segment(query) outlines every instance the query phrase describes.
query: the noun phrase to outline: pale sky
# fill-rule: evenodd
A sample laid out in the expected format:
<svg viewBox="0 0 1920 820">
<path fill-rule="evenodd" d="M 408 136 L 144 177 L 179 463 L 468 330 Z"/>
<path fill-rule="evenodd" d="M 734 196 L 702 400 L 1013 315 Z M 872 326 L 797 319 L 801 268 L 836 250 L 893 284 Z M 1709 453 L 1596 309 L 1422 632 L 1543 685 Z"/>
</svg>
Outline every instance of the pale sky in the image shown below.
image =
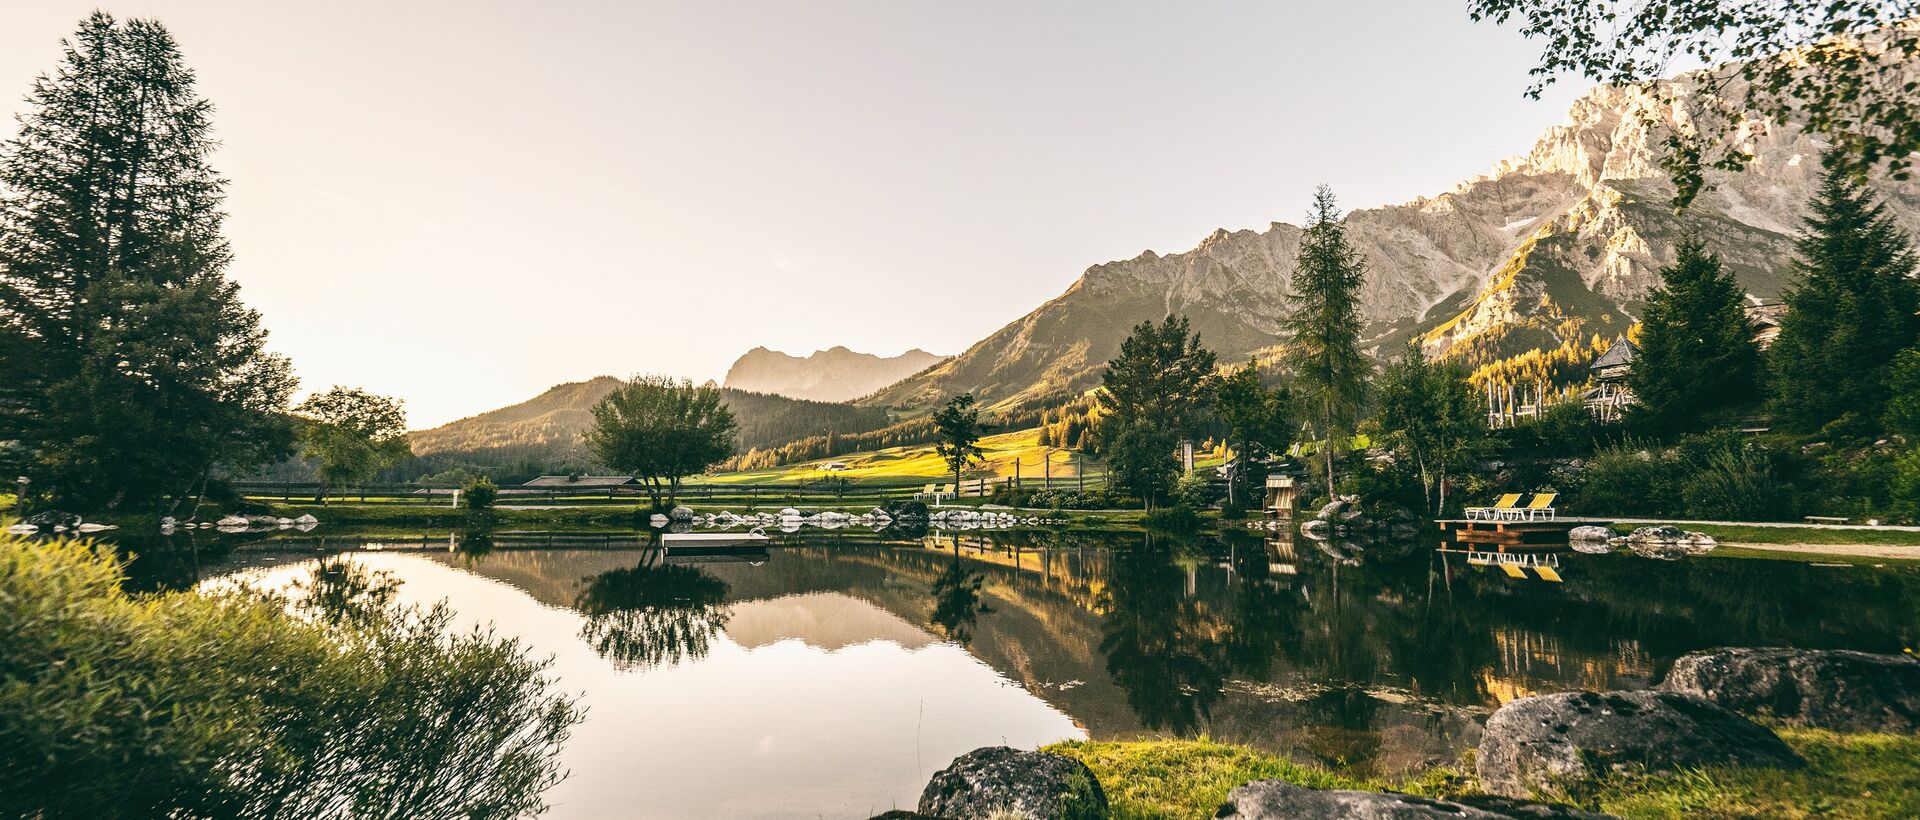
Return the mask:
<svg viewBox="0 0 1920 820">
<path fill-rule="evenodd" d="M 8 0 L 0 5 L 0 109 L 17 113 L 33 77 L 56 65 L 61 40 L 89 10 L 160 19 L 173 31 L 216 109 L 237 279 L 309 390 L 342 383 L 404 398 L 416 428 L 522 401 L 559 382 L 647 371 L 718 380 L 735 357 L 758 344 L 801 355 L 837 344 L 888 356 L 913 347 L 953 354 L 1065 290 L 1087 266 L 1140 253 L 1187 251 L 1211 231 L 1299 221 L 1315 184 L 1331 183 L 1347 209 L 1434 195 L 1528 147 L 1585 84 L 1570 82 L 1539 103 L 1521 97 L 1538 50 L 1512 30 L 1468 21 L 1463 0 L 1348 0 L 1320 2 L 911 2 L 907 0 L 405 0 Z"/>
</svg>

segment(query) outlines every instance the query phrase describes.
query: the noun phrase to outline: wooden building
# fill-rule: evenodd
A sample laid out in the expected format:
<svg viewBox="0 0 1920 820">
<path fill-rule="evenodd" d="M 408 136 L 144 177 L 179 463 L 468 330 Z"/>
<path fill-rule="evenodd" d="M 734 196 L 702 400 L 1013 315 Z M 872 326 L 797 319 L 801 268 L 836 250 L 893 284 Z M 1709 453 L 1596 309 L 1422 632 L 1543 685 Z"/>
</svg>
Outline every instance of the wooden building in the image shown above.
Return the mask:
<svg viewBox="0 0 1920 820">
<path fill-rule="evenodd" d="M 1287 520 L 1294 519 L 1299 501 L 1298 476 L 1284 474 L 1268 474 L 1265 484 L 1265 498 L 1262 509 L 1266 516 Z"/>
<path fill-rule="evenodd" d="M 1588 369 L 1595 386 L 1582 394 L 1582 401 L 1598 420 L 1605 422 L 1618 420 L 1635 399 L 1626 382 L 1636 356 L 1637 348 L 1625 335 L 1620 335 L 1606 352 L 1597 357 Z"/>
</svg>

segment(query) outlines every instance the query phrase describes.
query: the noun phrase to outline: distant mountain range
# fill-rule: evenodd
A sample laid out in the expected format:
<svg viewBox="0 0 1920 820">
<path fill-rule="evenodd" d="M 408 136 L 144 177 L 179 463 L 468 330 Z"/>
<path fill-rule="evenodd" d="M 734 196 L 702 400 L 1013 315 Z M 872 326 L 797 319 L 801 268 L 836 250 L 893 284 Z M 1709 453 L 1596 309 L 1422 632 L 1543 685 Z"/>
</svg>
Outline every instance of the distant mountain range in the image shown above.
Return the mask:
<svg viewBox="0 0 1920 820">
<path fill-rule="evenodd" d="M 1600 87 L 1575 101 L 1564 124 L 1548 129 L 1528 152 L 1432 198 L 1350 212 L 1345 225 L 1370 266 L 1363 293 L 1369 346 L 1384 359 L 1415 340 L 1431 353 L 1464 359 L 1482 380 L 1577 380 L 1595 351 L 1631 325 L 1683 232 L 1694 231 L 1721 256 L 1756 302 L 1776 299 L 1792 279 L 1794 237 L 1818 181 L 1823 141 L 1789 124 L 1773 124 L 1750 138 L 1754 159 L 1742 173 L 1708 172 L 1712 187 L 1678 217 L 1670 207 L 1673 187 L 1658 162 L 1662 136 L 1680 117 L 1646 92 Z M 1262 230 L 1215 231 L 1190 251 L 1163 256 L 1152 252 L 1090 267 L 1064 293 L 950 359 L 916 350 L 888 359 L 836 347 L 801 358 L 757 347 L 736 361 L 725 381 L 744 424 L 742 450 L 825 433 L 850 434 L 923 413 L 950 396 L 970 391 L 998 413 L 1064 403 L 1094 387 L 1132 325 L 1182 313 L 1224 364 L 1275 355 L 1301 228 L 1277 222 Z M 412 435 L 416 452 L 426 454 L 521 450 L 579 452 L 579 433 L 590 421 L 586 408 L 613 387 L 613 378 L 561 385 L 528 402 Z M 1920 181 L 1881 180 L 1874 187 L 1902 227 L 1920 236 Z M 851 402 L 826 405 L 760 394 Z"/>
<path fill-rule="evenodd" d="M 591 463 L 582 435 L 593 423 L 591 407 L 622 384 L 618 378 L 603 376 L 584 381 L 560 384 L 527 401 L 459 420 L 433 429 L 408 434 L 416 460 L 427 460 L 443 469 L 456 466 L 499 467 L 524 459 L 554 467 Z M 885 427 L 890 419 L 884 409 L 803 400 L 723 387 L 721 395 L 740 423 L 739 450 L 773 447 L 815 435 L 860 433 Z M 426 465 L 413 472 L 435 472 Z"/>
<path fill-rule="evenodd" d="M 723 385 L 729 388 L 817 401 L 840 402 L 858 399 L 924 370 L 946 358 L 917 349 L 892 357 L 882 357 L 838 346 L 799 357 L 761 347 L 754 348 L 736 360 L 727 373 Z"/>
<path fill-rule="evenodd" d="M 1630 325 L 1684 230 L 1698 231 L 1757 300 L 1776 299 L 1792 277 L 1792 240 L 1819 177 L 1822 141 L 1790 125 L 1776 124 L 1752 141 L 1756 160 L 1741 174 L 1709 173 L 1714 186 L 1680 217 L 1668 206 L 1674 190 L 1657 159 L 1663 132 L 1676 120 L 1675 113 L 1640 91 L 1598 87 L 1573 103 L 1566 122 L 1543 133 L 1531 151 L 1433 198 L 1352 212 L 1345 217 L 1350 236 L 1370 264 L 1363 295 L 1370 344 L 1385 357 L 1415 337 L 1432 353 L 1458 356 L 1494 380 L 1575 376 L 1580 362 Z M 1229 362 L 1275 353 L 1301 228 L 1276 221 L 1263 230 L 1215 231 L 1191 251 L 1163 256 L 1147 250 L 1135 258 L 1091 266 L 1063 294 L 943 363 L 859 401 L 912 415 L 956 393 L 971 392 L 996 409 L 1053 403 L 1091 389 L 1133 325 L 1172 313 L 1188 315 L 1204 343 Z M 1876 181 L 1876 188 L 1904 228 L 1920 234 L 1920 181 Z"/>
</svg>

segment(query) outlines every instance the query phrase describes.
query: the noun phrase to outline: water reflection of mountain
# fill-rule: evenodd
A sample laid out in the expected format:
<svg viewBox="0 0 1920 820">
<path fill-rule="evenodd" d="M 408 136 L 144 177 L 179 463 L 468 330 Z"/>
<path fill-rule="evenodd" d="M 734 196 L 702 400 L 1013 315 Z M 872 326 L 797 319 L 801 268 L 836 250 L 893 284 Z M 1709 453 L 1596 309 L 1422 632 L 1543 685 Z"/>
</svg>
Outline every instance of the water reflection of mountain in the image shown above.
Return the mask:
<svg viewBox="0 0 1920 820">
<path fill-rule="evenodd" d="M 1477 717 L 1501 701 L 1536 692 L 1648 685 L 1682 652 L 1713 645 L 1802 645 L 1896 651 L 1920 637 L 1920 576 L 1911 570 L 1827 569 L 1795 563 L 1720 559 L 1654 563 L 1623 556 L 1570 556 L 1562 584 L 1518 580 L 1424 552 L 1396 561 L 1339 562 L 1315 550 L 1245 538 L 1179 541 L 1141 535 L 1040 537 L 981 532 L 898 544 L 855 535 L 800 539 L 772 550 L 765 565 L 698 564 L 698 571 L 726 584 L 727 634 L 748 647 L 794 638 L 828 650 L 880 639 L 915 648 L 937 640 L 935 587 L 960 563 L 964 577 L 978 575 L 980 612 L 968 625 L 968 652 L 1102 737 L 1205 732 L 1302 757 L 1384 772 L 1451 758 L 1477 738 Z M 472 561 L 442 553 L 440 559 L 514 585 L 552 606 L 572 607 L 589 579 L 639 565 L 642 551 L 504 550 Z"/>
</svg>

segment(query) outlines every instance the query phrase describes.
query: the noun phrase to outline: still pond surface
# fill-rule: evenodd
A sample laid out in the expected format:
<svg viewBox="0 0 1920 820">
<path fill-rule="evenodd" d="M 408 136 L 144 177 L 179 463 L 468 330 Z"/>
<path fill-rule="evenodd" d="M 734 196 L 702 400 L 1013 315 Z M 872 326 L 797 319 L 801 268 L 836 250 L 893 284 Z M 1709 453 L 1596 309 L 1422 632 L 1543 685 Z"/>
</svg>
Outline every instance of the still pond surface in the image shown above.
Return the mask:
<svg viewBox="0 0 1920 820">
<path fill-rule="evenodd" d="M 199 557 L 136 559 L 134 584 L 174 586 L 237 580 L 278 586 L 306 574 L 321 555 L 337 553 L 399 579 L 404 602 L 448 602 L 468 624 L 487 624 L 554 658 L 553 676 L 588 709 L 562 753 L 570 777 L 547 794 L 551 817 L 861 817 L 914 805 L 927 777 L 967 750 L 996 743 L 1029 748 L 1060 740 L 1209 735 L 1356 772 L 1386 774 L 1459 759 L 1493 706 L 1544 691 L 1650 687 L 1680 653 L 1720 645 L 1785 645 L 1897 652 L 1920 643 L 1920 567 L 1813 566 L 1802 562 L 1703 557 L 1668 562 L 1626 555 L 1556 554 L 1559 583 L 1530 572 L 1523 579 L 1426 548 L 1381 549 L 1241 533 L 1185 539 L 1135 533 L 1050 535 L 969 532 L 897 539 L 855 532 L 778 536 L 764 553 L 702 557 L 665 554 L 649 533 L 497 535 L 478 545 L 445 535 L 412 539 L 282 538 L 199 551 Z"/>
</svg>

